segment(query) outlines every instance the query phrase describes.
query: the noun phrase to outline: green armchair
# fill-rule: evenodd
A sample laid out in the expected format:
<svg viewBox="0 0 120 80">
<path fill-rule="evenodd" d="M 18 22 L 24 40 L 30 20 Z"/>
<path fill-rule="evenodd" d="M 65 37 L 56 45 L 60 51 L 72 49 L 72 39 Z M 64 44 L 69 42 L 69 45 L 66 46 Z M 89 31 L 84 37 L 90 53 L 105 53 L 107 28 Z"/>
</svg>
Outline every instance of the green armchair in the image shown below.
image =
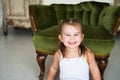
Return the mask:
<svg viewBox="0 0 120 80">
<path fill-rule="evenodd" d="M 119 26 L 120 22 L 120 13 L 119 15 L 120 10 L 120 6 L 114 6 L 110 5 L 107 3 L 103 3 L 91 1 L 87 2 L 82 2 L 78 4 L 54 4 L 47 6 L 49 5 L 40 5 L 38 4 L 29 6 L 29 12 L 31 21 L 32 29 L 34 33 L 33 37 L 33 41 L 36 53 L 37 53 L 37 61 L 41 69 L 39 78 L 42 79 L 45 71 L 45 62 L 47 55 L 53 55 L 56 50 L 57 50 L 59 45 L 58 37 L 58 25 L 61 20 L 67 18 L 76 18 L 81 19 L 82 22 L 84 27 L 83 26 L 84 35 L 85 33 L 84 45 L 88 47 L 95 53 L 95 57 L 99 67 L 101 74 L 102 80 L 103 78 L 103 74 L 106 67 L 108 63 L 108 59 L 110 55 L 111 51 L 114 46 L 115 42 L 115 35 Z"/>
</svg>

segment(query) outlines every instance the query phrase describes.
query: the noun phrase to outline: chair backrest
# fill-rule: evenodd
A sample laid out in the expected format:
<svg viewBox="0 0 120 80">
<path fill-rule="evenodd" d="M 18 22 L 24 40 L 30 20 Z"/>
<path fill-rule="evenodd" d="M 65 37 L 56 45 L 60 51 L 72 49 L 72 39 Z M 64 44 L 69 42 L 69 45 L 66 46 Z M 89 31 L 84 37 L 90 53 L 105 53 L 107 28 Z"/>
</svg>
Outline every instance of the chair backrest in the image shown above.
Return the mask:
<svg viewBox="0 0 120 80">
<path fill-rule="evenodd" d="M 80 19 L 83 25 L 85 26 L 96 27 L 96 26 L 99 27 L 103 27 L 107 30 L 112 34 L 112 33 L 116 33 L 116 31 L 119 25 L 117 25 L 116 24 L 118 17 L 117 18 L 118 14 L 118 13 L 120 10 L 120 6 L 112 6 L 107 3 L 98 2 L 92 1 L 88 1 L 86 2 L 82 2 L 78 4 L 53 4 L 49 6 L 50 5 L 40 5 L 36 4 L 32 5 L 29 6 L 29 9 L 32 26 L 34 29 L 34 31 L 45 29 L 51 26 L 59 24 L 59 23 L 62 19 L 69 18 L 76 18 Z M 119 24 L 119 22 L 117 23 Z M 116 28 L 115 26 L 116 25 Z"/>
<path fill-rule="evenodd" d="M 81 20 L 84 26 L 85 25 L 91 25 L 96 26 L 98 23 L 99 18 L 100 14 L 104 7 L 105 9 L 106 6 L 110 6 L 109 5 L 108 3 L 103 3 L 91 1 L 90 2 L 88 1 L 89 2 L 84 2 L 77 4 L 71 5 L 73 4 L 53 4 L 50 6 L 54 7 L 54 8 L 56 12 L 58 22 L 60 22 L 60 20 L 67 18 L 77 18 Z"/>
</svg>

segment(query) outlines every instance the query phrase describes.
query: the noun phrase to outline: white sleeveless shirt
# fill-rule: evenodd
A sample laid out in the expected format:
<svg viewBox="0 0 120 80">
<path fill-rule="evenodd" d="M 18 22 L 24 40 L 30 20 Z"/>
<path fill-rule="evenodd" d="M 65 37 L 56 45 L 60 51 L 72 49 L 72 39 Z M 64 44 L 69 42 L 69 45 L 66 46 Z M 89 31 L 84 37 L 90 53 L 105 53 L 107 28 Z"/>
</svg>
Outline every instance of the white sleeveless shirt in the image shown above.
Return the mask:
<svg viewBox="0 0 120 80">
<path fill-rule="evenodd" d="M 61 56 L 59 65 L 60 69 L 60 80 L 89 80 L 89 67 L 87 61 L 84 56 L 73 58 L 63 58 L 61 51 L 59 51 Z"/>
</svg>

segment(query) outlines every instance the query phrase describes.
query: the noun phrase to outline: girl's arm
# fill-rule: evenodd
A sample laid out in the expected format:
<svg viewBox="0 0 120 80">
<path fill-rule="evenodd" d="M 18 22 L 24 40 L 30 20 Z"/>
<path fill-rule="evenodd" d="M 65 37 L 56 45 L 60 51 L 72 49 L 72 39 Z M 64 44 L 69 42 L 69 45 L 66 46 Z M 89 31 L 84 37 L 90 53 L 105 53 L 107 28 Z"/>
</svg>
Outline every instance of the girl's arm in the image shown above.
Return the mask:
<svg viewBox="0 0 120 80">
<path fill-rule="evenodd" d="M 54 78 L 56 74 L 58 69 L 59 61 L 60 57 L 59 56 L 59 52 L 57 51 L 54 55 L 52 64 L 51 64 L 48 75 L 48 79 L 46 80 L 54 80 Z"/>
<path fill-rule="evenodd" d="M 88 49 L 87 54 L 88 61 L 90 70 L 93 80 L 101 80 L 100 72 L 97 64 L 95 59 L 94 54 L 90 49 Z"/>
</svg>

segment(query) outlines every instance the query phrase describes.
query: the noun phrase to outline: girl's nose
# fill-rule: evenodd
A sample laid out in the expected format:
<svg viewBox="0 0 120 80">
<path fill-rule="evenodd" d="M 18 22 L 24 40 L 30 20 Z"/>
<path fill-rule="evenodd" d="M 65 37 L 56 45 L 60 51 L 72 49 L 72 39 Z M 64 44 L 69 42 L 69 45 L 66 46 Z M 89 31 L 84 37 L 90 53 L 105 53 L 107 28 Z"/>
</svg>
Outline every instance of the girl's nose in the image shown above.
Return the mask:
<svg viewBox="0 0 120 80">
<path fill-rule="evenodd" d="M 74 36 L 71 36 L 70 39 L 73 40 L 74 40 Z"/>
</svg>

